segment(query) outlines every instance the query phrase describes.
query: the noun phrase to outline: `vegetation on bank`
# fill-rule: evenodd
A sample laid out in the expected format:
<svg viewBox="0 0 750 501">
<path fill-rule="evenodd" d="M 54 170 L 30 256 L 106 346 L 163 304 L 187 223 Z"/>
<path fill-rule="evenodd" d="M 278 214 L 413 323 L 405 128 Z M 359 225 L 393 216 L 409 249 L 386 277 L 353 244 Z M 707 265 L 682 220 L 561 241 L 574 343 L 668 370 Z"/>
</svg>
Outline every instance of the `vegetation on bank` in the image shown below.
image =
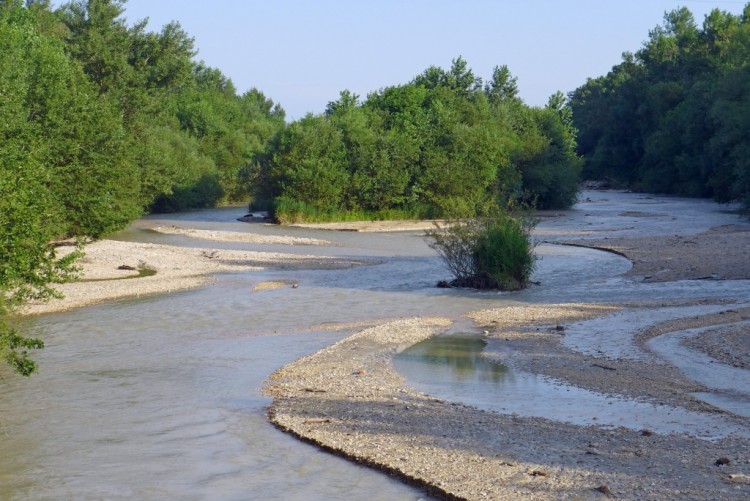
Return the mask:
<svg viewBox="0 0 750 501">
<path fill-rule="evenodd" d="M 221 72 L 195 60 L 193 41 L 176 22 L 149 33 L 144 21 L 129 24 L 123 16 L 125 0 L 75 0 L 54 9 L 49 0 L 0 0 L 0 214 L 0 355 L 25 375 L 35 370 L 27 352 L 42 345 L 36 340 L 24 341 L 12 327 L 12 314 L 23 301 L 53 297 L 52 284 L 75 278 L 75 254 L 58 260 L 53 242 L 65 238 L 98 238 L 120 229 L 147 211 L 171 211 L 214 206 L 217 202 L 245 199 L 251 191 L 256 205 L 271 207 L 280 221 L 445 217 L 469 217 L 485 214 L 513 199 L 533 201 L 543 207 L 567 206 L 575 199 L 581 161 L 575 152 L 575 131 L 562 93 L 552 97 L 547 108 L 528 108 L 519 98 L 515 80 L 505 66 L 496 68 L 491 81 L 483 84 L 459 57 L 448 72 L 432 66 L 407 84 L 374 91 L 364 102 L 346 91 L 320 115 L 310 115 L 287 126 L 282 109 L 255 89 L 241 95 Z"/>
<path fill-rule="evenodd" d="M 311 115 L 289 125 L 270 141 L 266 150 L 255 165 L 252 209 L 272 210 L 280 222 L 319 221 L 350 219 L 469 217 L 486 214 L 512 200 L 520 200 L 536 204 L 540 208 L 569 207 L 576 199 L 581 161 L 575 152 L 576 142 L 571 113 L 561 93 L 554 95 L 545 108 L 528 107 L 518 96 L 516 80 L 505 66 L 495 68 L 492 79 L 485 84 L 473 74 L 463 59 L 457 58 L 449 70 L 431 66 L 407 84 L 389 87 L 373 92 L 363 101 L 349 91 L 342 91 L 339 99 L 328 104 L 325 114 Z"/>
<path fill-rule="evenodd" d="M 255 89 L 238 96 L 230 80 L 219 71 L 194 60 L 193 40 L 174 22 L 156 33 L 146 31 L 144 21 L 128 26 L 123 16 L 124 0 L 76 0 L 54 10 L 48 0 L 0 0 L 0 223 L 0 356 L 24 375 L 35 370 L 27 352 L 42 345 L 36 340 L 23 340 L 12 327 L 12 312 L 26 300 L 50 298 L 55 293 L 48 285 L 72 278 L 75 254 L 63 260 L 57 258 L 52 241 L 70 237 L 97 238 L 117 230 L 148 211 L 210 207 L 221 201 L 247 200 L 250 165 L 269 139 L 284 126 L 284 111 Z"/>
<path fill-rule="evenodd" d="M 613 185 L 643 191 L 699 197 L 712 197 L 721 202 L 740 200 L 750 212 L 750 11 L 749 3 L 740 16 L 714 9 L 699 27 L 689 9 L 683 8 L 667 13 L 663 24 L 652 30 L 642 48 L 634 53 L 624 53 L 622 62 L 614 67 L 607 75 L 592 79 L 569 95 L 575 125 L 578 130 L 578 152 L 585 157 L 584 178 L 609 180 Z"/>
</svg>

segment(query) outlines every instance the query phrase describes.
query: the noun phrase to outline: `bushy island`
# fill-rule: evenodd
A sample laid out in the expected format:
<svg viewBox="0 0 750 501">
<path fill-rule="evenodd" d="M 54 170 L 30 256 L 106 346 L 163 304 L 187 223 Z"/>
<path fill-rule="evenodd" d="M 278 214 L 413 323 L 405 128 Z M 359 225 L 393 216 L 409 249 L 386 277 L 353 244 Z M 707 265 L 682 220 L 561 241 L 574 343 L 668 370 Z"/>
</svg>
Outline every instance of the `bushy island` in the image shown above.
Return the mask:
<svg viewBox="0 0 750 501">
<path fill-rule="evenodd" d="M 534 245 L 529 234 L 536 221 L 528 217 L 516 217 L 506 214 L 489 217 L 455 221 L 441 225 L 436 223 L 436 229 L 427 232 L 427 236 L 431 239 L 431 246 L 443 260 L 454 277 L 452 281 L 440 281 L 437 287 L 466 287 L 478 289 L 494 289 L 508 291 L 520 290 L 527 286 L 535 268 L 536 258 L 533 252 Z"/>
<path fill-rule="evenodd" d="M 283 109 L 254 88 L 239 95 L 229 78 L 195 58 L 193 41 L 176 22 L 150 33 L 144 21 L 127 23 L 124 0 L 76 0 L 54 8 L 49 0 L 0 0 L 0 357 L 24 375 L 36 369 L 26 351 L 43 346 L 41 341 L 22 338 L 13 327 L 13 314 L 24 301 L 55 296 L 50 284 L 76 278 L 75 253 L 60 260 L 54 242 L 102 238 L 148 212 L 182 210 L 251 199 L 251 208 L 271 210 L 278 222 L 378 219 L 445 218 L 461 222 L 434 236 L 435 250 L 449 252 L 463 238 L 475 246 L 465 257 L 475 267 L 470 279 L 457 275 L 454 284 L 515 289 L 525 285 L 534 263 L 526 225 L 509 217 L 508 207 L 563 208 L 575 202 L 581 168 L 587 178 L 604 178 L 616 185 L 654 191 L 750 202 L 750 164 L 747 160 L 750 40 L 750 5 L 739 17 L 715 9 L 699 29 L 687 8 L 669 13 L 641 50 L 624 58 L 608 75 L 587 82 L 568 97 L 557 92 L 544 107 L 528 107 L 519 97 L 516 80 L 506 66 L 497 66 L 487 82 L 480 80 L 459 56 L 448 70 L 431 66 L 407 83 L 374 90 L 363 99 L 346 90 L 322 112 L 287 124 Z M 498 261 L 498 256 L 514 256 L 514 267 Z M 503 274 L 510 269 L 522 271 L 510 278 Z M 524 252 L 513 253 L 518 243 L 526 245 Z"/>
<path fill-rule="evenodd" d="M 576 197 L 582 160 L 576 153 L 576 132 L 563 93 L 554 94 L 545 108 L 527 107 L 519 97 L 516 81 L 506 66 L 495 67 L 490 81 L 484 84 L 459 56 L 448 70 L 432 66 L 408 83 L 371 92 L 364 101 L 347 90 L 320 115 L 310 114 L 274 135 L 255 167 L 252 208 L 271 210 L 279 222 L 410 218 L 414 219 L 482 216 L 505 206 L 511 201 L 522 201 L 540 208 L 570 207 Z"/>
</svg>

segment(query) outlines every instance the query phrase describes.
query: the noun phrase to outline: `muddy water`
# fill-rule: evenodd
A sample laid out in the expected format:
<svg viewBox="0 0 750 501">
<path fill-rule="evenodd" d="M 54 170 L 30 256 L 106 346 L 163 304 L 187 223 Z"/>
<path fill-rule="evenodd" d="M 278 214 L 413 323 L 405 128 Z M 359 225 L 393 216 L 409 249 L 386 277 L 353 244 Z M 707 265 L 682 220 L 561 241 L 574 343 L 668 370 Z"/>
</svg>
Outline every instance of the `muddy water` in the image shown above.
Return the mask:
<svg viewBox="0 0 750 501">
<path fill-rule="evenodd" d="M 667 290 L 657 284 L 637 288 L 617 277 L 631 266 L 621 256 L 542 243 L 538 248 L 541 258 L 535 279 L 542 283 L 520 293 L 507 294 L 435 289 L 434 283 L 448 274 L 418 233 L 364 234 L 311 231 L 235 222 L 241 207 L 149 218 L 139 221 L 117 238 L 185 246 L 265 250 L 372 258 L 377 264 L 347 270 L 274 271 L 220 275 L 212 285 L 194 291 L 115 302 L 35 319 L 29 329 L 44 339 L 48 347 L 37 357 L 43 371 L 29 380 L 5 377 L 0 390 L 0 498 L 6 499 L 216 499 L 416 499 L 425 495 L 383 475 L 324 454 L 277 431 L 265 423 L 264 410 L 269 401 L 259 393 L 265 378 L 278 367 L 329 344 L 346 334 L 315 330 L 321 324 L 421 315 L 459 316 L 466 311 L 529 302 L 608 301 L 630 298 L 730 296 L 738 292 L 724 283 L 681 284 Z M 635 195 L 591 193 L 592 201 L 539 226 L 541 239 L 567 238 L 584 224 L 604 234 L 607 224 L 623 233 L 632 222 L 620 213 L 657 209 L 652 201 Z M 292 247 L 210 242 L 182 236 L 157 234 L 148 228 L 163 224 L 194 228 L 304 236 L 334 240 L 336 247 Z M 700 229 L 736 219 L 700 202 L 667 200 L 666 216 L 649 216 L 649 220 Z M 292 279 L 300 284 L 298 289 L 288 288 L 252 293 L 253 286 L 270 279 Z"/>
</svg>

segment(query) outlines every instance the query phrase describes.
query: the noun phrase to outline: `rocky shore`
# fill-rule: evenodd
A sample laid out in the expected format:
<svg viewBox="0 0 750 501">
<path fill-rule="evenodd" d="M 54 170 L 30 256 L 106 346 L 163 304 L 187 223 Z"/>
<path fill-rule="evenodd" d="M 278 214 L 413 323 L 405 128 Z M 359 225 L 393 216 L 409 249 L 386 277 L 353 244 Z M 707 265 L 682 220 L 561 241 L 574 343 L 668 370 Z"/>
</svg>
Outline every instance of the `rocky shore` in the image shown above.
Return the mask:
<svg viewBox="0 0 750 501">
<path fill-rule="evenodd" d="M 647 430 L 572 425 L 548 420 L 488 412 L 445 401 L 408 389 L 389 363 L 394 354 L 449 325 L 447 319 L 412 319 L 392 322 L 360 332 L 320 352 L 300 360 L 272 374 L 266 393 L 275 398 L 268 417 L 277 427 L 332 452 L 383 470 L 424 488 L 429 493 L 443 499 L 545 500 L 572 499 L 742 499 L 750 494 L 748 438 L 732 437 L 710 442 L 685 435 L 663 435 Z M 594 305 L 561 305 L 554 307 L 516 309 L 506 317 L 510 326 L 543 322 L 553 325 L 603 311 Z"/>
</svg>

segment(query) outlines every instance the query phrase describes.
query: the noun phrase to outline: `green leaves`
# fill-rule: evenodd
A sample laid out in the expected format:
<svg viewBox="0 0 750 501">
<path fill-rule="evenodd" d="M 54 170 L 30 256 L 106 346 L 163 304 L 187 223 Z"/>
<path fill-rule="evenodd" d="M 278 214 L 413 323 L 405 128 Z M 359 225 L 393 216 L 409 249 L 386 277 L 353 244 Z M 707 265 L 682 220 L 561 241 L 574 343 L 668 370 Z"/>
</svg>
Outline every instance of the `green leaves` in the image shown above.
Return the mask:
<svg viewBox="0 0 750 501">
<path fill-rule="evenodd" d="M 175 23 L 167 25 L 160 33 L 146 33 L 143 21 L 129 28 L 123 18 L 123 0 L 75 0 L 52 12 L 49 2 L 0 1 L 0 355 L 25 375 L 34 369 L 27 350 L 42 346 L 25 342 L 12 328 L 8 320 L 18 306 L 31 299 L 43 300 L 58 295 L 51 285 L 74 277 L 77 251 L 60 259 L 52 242 L 66 237 L 99 238 L 122 228 L 149 208 L 168 210 L 213 206 L 221 200 L 247 198 L 252 168 L 266 141 L 284 127 L 283 110 L 256 90 L 238 97 L 231 82 L 219 71 L 194 62 L 193 40 Z"/>
<path fill-rule="evenodd" d="M 634 56 L 630 54 L 606 76 L 591 80 L 571 94 L 575 123 L 580 130 L 580 151 L 586 158 L 585 175 L 592 178 L 606 178 L 616 183 L 642 190 L 691 196 L 709 196 L 721 201 L 750 200 L 750 187 L 747 183 L 747 120 L 750 97 L 748 90 L 747 64 L 750 53 L 750 16 L 737 16 L 716 9 L 706 16 L 702 28 L 698 27 L 691 13 L 685 7 L 666 14 L 664 24 L 652 31 L 643 47 Z"/>
<path fill-rule="evenodd" d="M 34 338 L 26 338 L 17 334 L 15 330 L 11 329 L 4 325 L 0 325 L 0 358 L 5 362 L 17 373 L 23 376 L 29 376 L 38 370 L 38 366 L 36 362 L 31 359 L 28 350 L 40 349 L 44 348 L 44 344 L 41 340 Z"/>
<path fill-rule="evenodd" d="M 443 260 L 455 279 L 449 284 L 456 287 L 467 287 L 481 289 L 519 290 L 526 287 L 535 268 L 536 260 L 533 250 L 534 246 L 530 238 L 530 232 L 536 222 L 523 218 L 518 219 L 504 213 L 484 219 L 454 220 L 443 226 L 427 232 L 427 236 L 432 240 L 431 246 Z"/>
<path fill-rule="evenodd" d="M 310 115 L 291 125 L 270 143 L 268 152 L 260 162 L 256 200 L 284 200 L 276 208 L 295 212 L 295 216 L 277 213 L 280 219 L 291 220 L 298 217 L 329 218 L 328 214 L 364 211 L 374 217 L 383 212 L 394 211 L 414 217 L 469 217 L 485 214 L 506 203 L 509 198 L 525 196 L 540 203 L 541 208 L 568 206 L 574 202 L 581 162 L 575 152 L 575 130 L 564 96 L 558 94 L 551 110 L 528 109 L 516 96 L 516 84 L 507 67 L 496 67 L 491 84 L 483 87 L 462 58 L 457 58 L 449 71 L 431 66 L 409 84 L 385 88 L 371 94 L 360 104 L 359 97 L 344 90 L 339 99 L 329 104 L 324 115 Z"/>
</svg>

